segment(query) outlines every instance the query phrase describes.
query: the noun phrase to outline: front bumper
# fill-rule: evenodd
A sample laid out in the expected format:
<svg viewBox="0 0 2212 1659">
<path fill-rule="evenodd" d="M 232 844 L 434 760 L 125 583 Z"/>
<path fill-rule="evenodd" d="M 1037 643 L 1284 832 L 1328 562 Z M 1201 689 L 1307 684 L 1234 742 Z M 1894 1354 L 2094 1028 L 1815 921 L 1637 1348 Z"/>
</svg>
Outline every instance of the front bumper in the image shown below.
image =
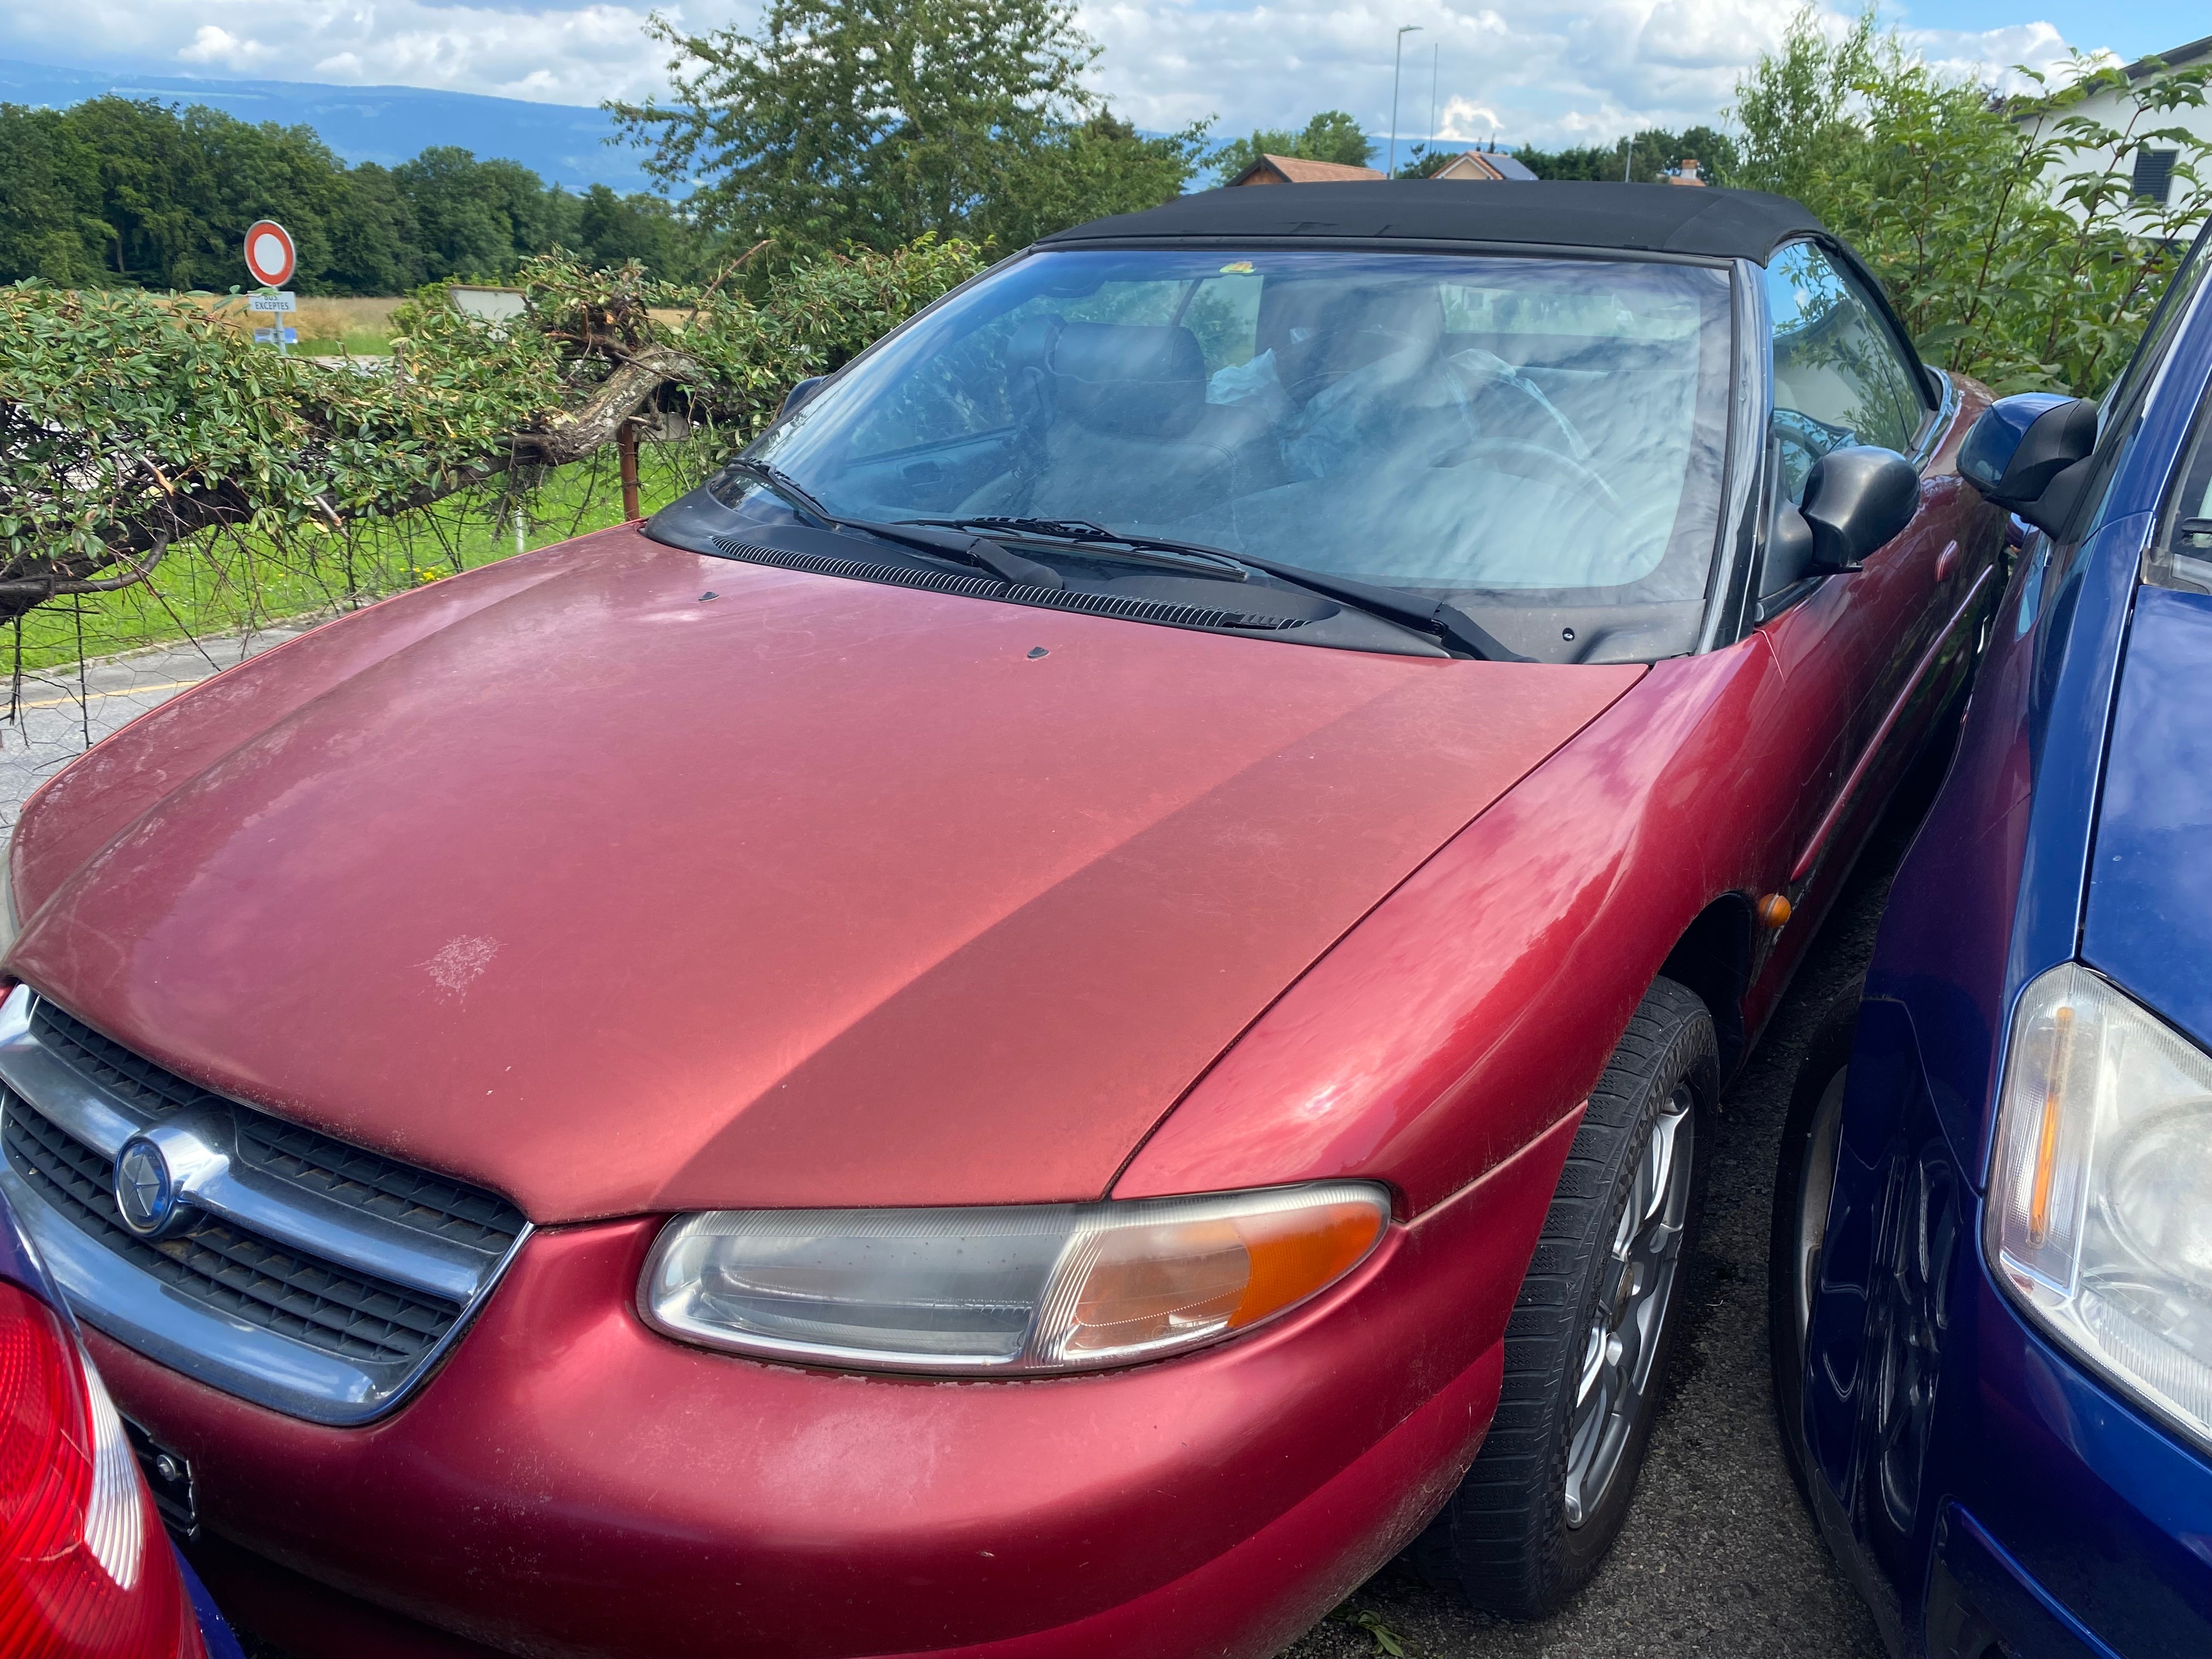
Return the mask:
<svg viewBox="0 0 2212 1659">
<path fill-rule="evenodd" d="M 656 1222 L 635 1221 L 539 1232 L 441 1370 L 405 1407 L 365 1428 L 317 1426 L 216 1392 L 102 1339 L 97 1358 L 124 1409 L 192 1461 L 219 1590 L 236 1601 L 242 1622 L 307 1659 L 351 1652 L 322 1585 L 421 1628 L 421 1654 L 455 1652 L 444 1632 L 497 1651 L 629 1659 L 763 1654 L 793 1659 L 967 1651 L 1011 1659 L 1081 1655 L 1267 1655 L 1291 1638 L 1411 1538 L 1470 1462 L 1498 1397 L 1504 1328 L 1577 1121 L 1571 1117 L 1460 1195 L 1390 1236 L 1351 1279 L 1277 1326 L 1211 1351 L 1125 1372 L 1032 1382 L 949 1382 L 846 1375 L 754 1363 L 680 1346 L 646 1330 L 630 1305 Z M 223 1570 L 226 1550 L 273 1565 L 258 1591 L 252 1573 Z"/>
<path fill-rule="evenodd" d="M 2024 1659 L 2164 1659 L 2166 1655 L 2212 1654 L 2212 1462 L 2181 1443 L 2043 1339 L 1984 1272 L 1978 1272 L 1972 1349 L 1957 1354 L 1972 1404 L 1959 1419 L 1978 1425 L 1952 1460 L 1954 1499 L 1937 1522 L 1926 1625 L 1933 1659 L 1948 1659 L 1943 1601 L 1950 1580 L 1960 1598 Z"/>
</svg>

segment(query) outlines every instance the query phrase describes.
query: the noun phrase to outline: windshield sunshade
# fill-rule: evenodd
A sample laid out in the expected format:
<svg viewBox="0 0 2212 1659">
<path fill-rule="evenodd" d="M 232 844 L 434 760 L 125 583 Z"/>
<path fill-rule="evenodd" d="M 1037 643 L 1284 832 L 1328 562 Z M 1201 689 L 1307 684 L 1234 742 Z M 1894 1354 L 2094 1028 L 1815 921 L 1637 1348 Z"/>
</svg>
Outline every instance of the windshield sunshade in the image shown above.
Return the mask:
<svg viewBox="0 0 2212 1659">
<path fill-rule="evenodd" d="M 1449 600 L 1516 650 L 1553 661 L 1650 658 L 1690 648 L 1704 603 L 1716 540 L 1729 365 L 1728 273 L 1714 267 L 1638 261 L 1299 250 L 1044 252 L 1015 263 L 900 332 L 767 434 L 750 450 L 837 514 L 856 520 L 1064 520 L 1195 543 Z"/>
</svg>

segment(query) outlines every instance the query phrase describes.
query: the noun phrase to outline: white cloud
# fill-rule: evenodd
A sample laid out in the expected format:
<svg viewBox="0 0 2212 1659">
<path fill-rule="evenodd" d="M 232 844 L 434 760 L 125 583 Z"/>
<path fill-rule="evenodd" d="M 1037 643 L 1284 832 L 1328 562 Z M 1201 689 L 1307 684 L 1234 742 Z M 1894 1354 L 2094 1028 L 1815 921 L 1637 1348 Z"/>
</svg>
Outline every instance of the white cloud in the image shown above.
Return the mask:
<svg viewBox="0 0 2212 1659">
<path fill-rule="evenodd" d="M 1799 0 L 1397 0 L 1385 11 L 1363 0 L 1085 0 L 1081 21 L 1107 47 L 1096 81 L 1119 111 L 1147 128 L 1170 129 L 1212 115 L 1221 135 L 1299 123 L 1318 108 L 1346 108 L 1373 135 L 1389 129 L 1393 29 L 1408 22 L 1398 124 L 1401 136 L 1422 135 L 1431 125 L 1432 69 L 1438 135 L 1516 143 L 1606 142 L 1634 127 L 1716 121 L 1741 71 L 1781 38 Z M 642 33 L 649 4 L 445 4 L 412 0 L 88 0 L 64 9 L 30 0 L 0 0 L 1 52 L 14 58 L 70 61 L 87 39 L 112 43 L 138 70 L 431 88 L 578 105 L 665 88 L 665 52 Z M 1945 70 L 1995 79 L 2014 61 L 2046 64 L 2063 58 L 2066 45 L 2049 23 L 2032 22 L 1984 32 L 1918 30 L 1907 38 Z M 696 0 L 672 14 L 698 28 L 753 15 L 754 0 Z M 1841 29 L 1851 0 L 1829 0 L 1832 26 Z"/>
<path fill-rule="evenodd" d="M 637 97 L 665 87 L 665 49 L 646 39 L 643 28 L 651 3 L 544 7 L 440 4 L 432 0 L 289 0 L 279 6 L 252 0 L 86 0 L 65 9 L 27 0 L 0 0 L 0 55 L 31 61 L 82 62 L 85 40 L 103 42 L 102 58 L 137 70 L 377 85 L 404 85 L 568 104 L 595 104 L 605 97 Z"/>
<path fill-rule="evenodd" d="M 1186 0 L 1096 0 L 1084 9 L 1085 22 L 1107 45 L 1098 82 L 1121 111 L 1147 127 L 1170 128 L 1213 113 L 1224 137 L 1261 126 L 1295 125 L 1316 108 L 1347 109 L 1375 136 L 1390 128 L 1393 28 L 1410 22 L 1397 124 L 1401 136 L 1428 132 L 1434 65 L 1438 137 L 1548 144 L 1607 141 L 1632 128 L 1717 123 L 1744 70 L 1781 40 L 1799 0 L 1526 0 L 1488 6 L 1444 0 L 1401 0 L 1387 13 L 1357 0 L 1255 0 L 1200 5 Z M 1948 71 L 1995 80 L 2015 60 L 2046 64 L 2064 57 L 2064 44 L 2048 23 L 1979 33 L 1921 31 L 1907 38 Z"/>
</svg>

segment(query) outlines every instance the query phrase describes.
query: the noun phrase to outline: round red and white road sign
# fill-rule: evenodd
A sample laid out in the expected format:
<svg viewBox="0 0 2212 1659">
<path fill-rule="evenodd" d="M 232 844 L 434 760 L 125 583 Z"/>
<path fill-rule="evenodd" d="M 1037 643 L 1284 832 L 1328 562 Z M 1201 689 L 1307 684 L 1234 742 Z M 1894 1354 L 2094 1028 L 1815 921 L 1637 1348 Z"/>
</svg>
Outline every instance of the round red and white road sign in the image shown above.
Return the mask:
<svg viewBox="0 0 2212 1659">
<path fill-rule="evenodd" d="M 245 238 L 245 260 L 250 273 L 258 284 L 280 289 L 295 272 L 295 249 L 290 234 L 277 222 L 263 219 L 250 226 Z"/>
</svg>

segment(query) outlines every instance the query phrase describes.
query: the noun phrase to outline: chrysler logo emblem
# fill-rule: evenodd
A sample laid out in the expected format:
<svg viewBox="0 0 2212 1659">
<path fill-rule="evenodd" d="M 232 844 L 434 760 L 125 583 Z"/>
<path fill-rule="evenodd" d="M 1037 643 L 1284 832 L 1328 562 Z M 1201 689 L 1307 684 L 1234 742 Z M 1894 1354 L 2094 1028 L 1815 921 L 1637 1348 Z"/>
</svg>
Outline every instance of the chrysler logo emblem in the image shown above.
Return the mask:
<svg viewBox="0 0 2212 1659">
<path fill-rule="evenodd" d="M 161 1146 L 143 1134 L 126 1142 L 118 1152 L 114 1169 L 112 1195 L 122 1222 L 133 1234 L 149 1238 L 159 1237 L 175 1221 L 183 1207 L 177 1183 Z"/>
</svg>

